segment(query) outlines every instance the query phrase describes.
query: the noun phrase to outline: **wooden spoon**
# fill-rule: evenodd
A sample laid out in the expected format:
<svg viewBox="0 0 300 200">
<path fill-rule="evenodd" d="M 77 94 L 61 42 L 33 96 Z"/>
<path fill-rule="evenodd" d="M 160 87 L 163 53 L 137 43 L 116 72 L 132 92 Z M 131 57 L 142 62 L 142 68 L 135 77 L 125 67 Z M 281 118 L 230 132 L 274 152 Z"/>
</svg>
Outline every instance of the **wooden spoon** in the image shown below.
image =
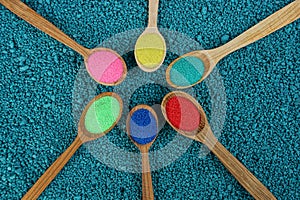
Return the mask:
<svg viewBox="0 0 300 200">
<path fill-rule="evenodd" d="M 162 64 L 165 58 L 166 54 L 166 46 L 165 41 L 163 37 L 160 33 L 157 27 L 157 20 L 159 0 L 149 0 L 149 19 L 148 26 L 138 39 L 135 46 L 135 51 L 134 51 L 137 64 L 143 70 L 147 72 L 152 72 L 158 69 Z"/>
<path fill-rule="evenodd" d="M 300 17 L 300 0 L 296 0 L 273 14 L 257 24 L 234 39 L 220 47 L 214 49 L 208 50 L 200 50 L 191 52 L 184 55 L 178 58 L 171 63 L 168 67 L 166 71 L 166 78 L 168 83 L 173 87 L 181 89 L 191 87 L 199 83 L 205 79 L 212 71 L 216 64 L 223 58 L 229 54 L 258 40 L 270 34 L 296 20 Z"/>
<path fill-rule="evenodd" d="M 116 94 L 111 92 L 107 92 L 99 95 L 92 100 L 85 108 L 81 116 L 78 126 L 78 134 L 74 141 L 46 171 L 38 180 L 28 192 L 24 195 L 22 199 L 26 200 L 30 200 L 37 199 L 40 195 L 62 169 L 70 159 L 77 150 L 82 144 L 99 138 L 103 136 L 111 130 L 118 122 L 121 116 L 123 105 L 121 98 Z"/>
<path fill-rule="evenodd" d="M 139 149 L 142 154 L 142 193 L 143 200 L 153 200 L 154 198 L 153 188 L 149 161 L 149 157 L 148 153 L 150 148 L 157 136 L 158 130 L 158 119 L 156 114 L 154 110 L 150 106 L 144 105 L 138 105 L 131 110 L 128 116 L 127 121 L 127 132 L 132 141 Z"/>
<path fill-rule="evenodd" d="M 19 0 L 0 0 L 0 3 L 12 12 L 29 23 L 52 37 L 58 41 L 64 44 L 80 54 L 84 57 L 85 63 L 86 68 L 90 76 L 97 82 L 101 84 L 111 86 L 116 85 L 122 82 L 126 76 L 127 72 L 126 64 L 122 57 L 112 50 L 107 48 L 102 48 L 88 49 L 80 45 L 64 33 L 51 23 L 45 19 L 25 4 Z"/>
<path fill-rule="evenodd" d="M 219 159 L 228 170 L 249 193 L 256 199 L 276 199 L 270 191 L 239 161 L 221 144 L 213 134 L 208 122 L 204 111 L 197 101 L 192 97 L 186 93 L 177 91 L 175 91 L 166 95 L 163 100 L 162 105 L 162 110 L 163 114 L 167 121 L 176 131 L 185 136 L 189 138 L 193 139 L 206 145 Z"/>
</svg>

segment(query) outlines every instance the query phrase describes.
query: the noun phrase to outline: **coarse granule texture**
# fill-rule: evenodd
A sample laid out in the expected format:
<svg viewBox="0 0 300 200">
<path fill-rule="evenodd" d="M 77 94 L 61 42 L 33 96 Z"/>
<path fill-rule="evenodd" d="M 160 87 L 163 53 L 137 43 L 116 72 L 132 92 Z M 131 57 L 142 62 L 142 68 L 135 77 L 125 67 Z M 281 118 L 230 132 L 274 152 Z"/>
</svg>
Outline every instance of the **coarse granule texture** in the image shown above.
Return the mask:
<svg viewBox="0 0 300 200">
<path fill-rule="evenodd" d="M 130 129 L 130 136 L 137 144 L 144 145 L 149 143 L 153 141 L 155 138 L 157 134 L 157 122 L 155 118 L 151 112 L 149 110 L 145 109 L 139 109 L 134 112 L 133 112 L 129 123 Z"/>
<path fill-rule="evenodd" d="M 201 117 L 199 111 L 195 105 L 188 99 L 184 97 L 176 96 L 172 96 L 174 97 L 169 98 L 166 104 L 165 108 L 167 117 L 170 123 L 177 129 L 185 131 L 190 131 L 190 132 L 194 131 L 198 129 L 201 122 Z"/>
<path fill-rule="evenodd" d="M 105 132 L 113 126 L 116 122 L 118 117 L 119 117 L 121 108 L 120 107 L 119 101 L 115 98 L 111 96 L 105 96 L 95 101 L 89 108 L 86 113 L 85 118 L 85 128 L 90 132 L 94 134 L 100 134 Z"/>
<path fill-rule="evenodd" d="M 90 94 L 85 85 L 94 84 L 84 68 L 81 72 L 83 57 L 25 22 L 0 5 L 0 174 L 0 199 L 20 199 L 44 172 L 73 141 L 77 134 L 77 123 L 74 119 L 74 102 L 80 104 L 79 115 L 90 100 L 100 93 L 114 90 L 114 88 L 98 85 Z M 197 100 L 204 109 L 211 125 L 213 102 L 222 100 L 226 105 L 226 120 L 219 139 L 222 144 L 238 159 L 279 199 L 299 199 L 300 177 L 299 172 L 300 138 L 299 129 L 300 89 L 300 21 L 298 20 L 265 38 L 228 56 L 220 61 L 213 72 L 220 74 L 225 88 L 226 100 L 221 99 L 217 87 L 208 88 L 209 81 L 219 86 L 212 73 L 203 83 L 193 87 Z M 180 32 L 195 40 L 205 49 L 215 48 L 234 38 L 260 21 L 291 2 L 293 0 L 247 0 L 243 1 L 231 0 L 161 0 L 159 8 L 158 27 Z M 140 0 L 113 0 L 109 1 L 91 0 L 24 0 L 24 2 L 54 24 L 79 43 L 88 48 L 93 48 L 116 34 L 138 28 L 144 30 L 148 20 L 148 1 Z M 210 154 L 204 157 L 199 157 L 201 144 L 194 142 L 175 162 L 152 173 L 153 186 L 156 199 L 253 199 L 239 184 L 214 155 Z M 141 199 L 141 174 L 117 170 L 99 161 L 85 148 L 80 148 L 60 173 L 41 195 L 41 199 Z M 130 104 L 128 110 L 139 104 L 157 105 L 169 91 L 163 86 L 152 84 L 143 85 L 137 89 L 132 89 L 136 82 L 151 78 L 154 73 L 149 73 L 142 77 L 128 80 L 125 92 L 130 94 Z M 106 138 L 118 148 L 132 152 L 139 152 L 122 127 L 118 126 L 105 136 L 92 143 L 102 149 L 99 144 Z M 177 134 L 169 125 L 165 125 L 158 135 L 149 153 L 162 149 L 173 141 Z M 123 56 L 129 69 L 136 69 L 133 51 Z M 86 74 L 83 84 L 78 86 L 83 92 L 79 93 L 74 88 L 79 73 Z M 165 66 L 180 56 L 167 51 Z M 137 38 L 122 41 L 122 45 L 126 46 L 132 43 L 132 50 Z M 104 150 L 106 154 L 104 159 L 110 160 L 118 155 Z M 168 46 L 173 44 L 168 35 L 164 35 Z M 181 49 L 187 48 L 187 44 L 177 47 Z"/>
<path fill-rule="evenodd" d="M 145 68 L 147 69 L 151 69 L 155 68 L 160 65 L 165 57 L 165 53 L 166 49 L 165 43 L 161 35 L 159 35 L 155 33 L 146 33 L 141 35 L 138 39 L 136 43 L 135 50 L 135 54 L 136 58 L 141 65 Z"/>
<path fill-rule="evenodd" d="M 119 81 L 121 79 L 124 72 L 124 68 L 122 60 L 114 53 L 110 51 L 106 50 L 99 50 L 101 51 L 96 51 L 94 52 L 88 57 L 87 62 L 87 68 L 92 78 L 99 82 L 108 84 L 112 84 Z"/>
<path fill-rule="evenodd" d="M 174 85 L 179 86 L 189 86 L 194 84 L 201 80 L 202 77 L 205 70 L 204 64 L 202 60 L 197 57 L 193 56 L 186 56 L 188 57 L 183 57 L 178 60 L 175 62 L 170 70 L 170 80 Z"/>
</svg>

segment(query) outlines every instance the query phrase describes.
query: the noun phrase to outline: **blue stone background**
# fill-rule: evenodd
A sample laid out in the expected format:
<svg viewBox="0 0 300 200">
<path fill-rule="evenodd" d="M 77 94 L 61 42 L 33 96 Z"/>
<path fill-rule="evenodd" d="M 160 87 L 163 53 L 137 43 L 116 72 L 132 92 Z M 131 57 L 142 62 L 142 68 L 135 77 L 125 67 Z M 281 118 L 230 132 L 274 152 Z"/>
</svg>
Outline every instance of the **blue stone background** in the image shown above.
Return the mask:
<svg viewBox="0 0 300 200">
<path fill-rule="evenodd" d="M 25 22 L 0 5 L 0 169 L 0 199 L 20 199 L 42 174 L 71 143 L 76 135 L 76 124 L 73 119 L 72 100 L 74 81 L 83 60 L 80 55 Z M 298 20 L 265 38 L 224 58 L 217 66 L 223 79 L 227 97 L 226 121 L 219 141 L 235 156 L 279 199 L 300 199 L 300 150 L 299 146 L 300 136 L 299 126 L 300 118 L 299 110 L 300 104 L 300 45 L 299 38 L 300 21 Z M 291 2 L 290 0 L 239 1 L 235 0 L 183 0 L 161 0 L 159 10 L 159 27 L 181 32 L 196 40 L 206 49 L 217 47 L 232 39 L 271 14 Z M 24 2 L 54 24 L 79 43 L 89 48 L 93 48 L 106 39 L 118 33 L 137 28 L 144 28 L 147 24 L 147 0 L 114 0 L 110 1 L 86 0 L 24 0 Z M 194 143 L 177 161 L 166 167 L 152 173 L 155 199 L 253 199 L 250 195 L 243 189 L 213 154 L 198 158 L 200 144 Z M 137 173 L 129 173 L 115 170 L 96 160 L 85 148 L 81 147 L 41 196 L 40 199 L 141 199 L 141 175 Z M 150 85 L 142 88 L 132 96 L 132 107 L 149 100 L 145 96 L 155 90 L 156 102 L 168 91 Z M 115 127 L 107 136 L 114 143 L 129 151 L 138 151 L 124 132 Z M 194 87 L 198 94 L 198 100 L 209 115 L 210 111 L 210 98 L 203 83 Z M 152 150 L 162 148 L 175 133 L 169 126 L 165 126 L 156 140 Z M 129 67 L 135 65 L 132 52 L 125 59 Z M 111 91 L 111 87 L 99 86 L 97 91 Z M 170 54 L 164 64 L 169 64 L 173 58 Z"/>
</svg>

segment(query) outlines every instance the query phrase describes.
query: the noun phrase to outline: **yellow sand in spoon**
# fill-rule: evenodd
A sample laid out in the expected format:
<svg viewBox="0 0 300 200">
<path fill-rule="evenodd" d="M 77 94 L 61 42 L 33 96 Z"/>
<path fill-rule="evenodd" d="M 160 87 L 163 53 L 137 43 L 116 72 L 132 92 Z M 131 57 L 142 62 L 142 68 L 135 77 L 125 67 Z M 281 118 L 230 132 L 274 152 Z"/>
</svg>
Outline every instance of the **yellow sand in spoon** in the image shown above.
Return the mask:
<svg viewBox="0 0 300 200">
<path fill-rule="evenodd" d="M 145 33 L 141 35 L 137 41 L 135 49 L 135 57 L 137 58 L 137 62 L 144 67 L 146 71 L 153 71 L 158 67 L 160 66 L 164 59 L 166 46 L 164 41 L 161 36 L 156 33 Z"/>
<path fill-rule="evenodd" d="M 160 33 L 157 27 L 157 23 L 158 11 L 159 0 L 149 0 L 149 18 L 148 25 L 144 32 L 140 36 L 137 40 L 135 47 L 135 56 L 138 66 L 144 71 L 148 72 L 152 72 L 158 69 L 162 64 L 165 58 L 166 52 L 166 46 L 165 41 L 163 37 Z"/>
</svg>

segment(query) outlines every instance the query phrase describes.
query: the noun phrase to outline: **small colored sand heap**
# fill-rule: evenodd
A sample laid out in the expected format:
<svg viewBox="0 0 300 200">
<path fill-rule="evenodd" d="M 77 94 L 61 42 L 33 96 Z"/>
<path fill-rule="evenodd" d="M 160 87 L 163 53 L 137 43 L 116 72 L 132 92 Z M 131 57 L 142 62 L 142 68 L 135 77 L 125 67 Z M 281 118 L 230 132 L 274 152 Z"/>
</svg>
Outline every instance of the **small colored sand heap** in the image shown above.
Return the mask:
<svg viewBox="0 0 300 200">
<path fill-rule="evenodd" d="M 147 34 L 142 34 L 138 39 L 135 48 L 135 56 L 137 60 L 138 63 L 144 67 L 147 71 L 151 71 L 159 67 L 164 60 L 165 56 L 165 52 L 166 48 L 165 43 L 162 37 L 159 35 L 155 33 L 145 33 Z"/>
<path fill-rule="evenodd" d="M 147 144 L 153 141 L 155 138 L 157 134 L 157 123 L 156 119 L 150 111 L 142 108 L 137 110 L 132 113 L 129 124 L 130 126 L 130 136 L 134 142 L 138 144 L 143 145 Z"/>
<path fill-rule="evenodd" d="M 89 108 L 86 114 L 85 119 L 85 128 L 91 133 L 96 134 L 100 134 L 106 131 L 113 126 L 113 125 L 117 120 L 117 119 L 120 114 L 120 106 L 121 106 L 119 102 L 115 97 L 111 96 L 105 96 L 95 101 Z"/>
<path fill-rule="evenodd" d="M 167 117 L 172 126 L 173 126 L 177 129 L 185 131 L 192 131 L 197 130 L 201 121 L 201 117 L 199 112 L 196 106 L 188 99 L 183 97 L 178 96 L 174 96 L 167 100 L 166 106 L 165 108 Z"/>
<path fill-rule="evenodd" d="M 88 58 L 86 63 L 87 69 L 91 76 L 92 77 L 97 81 L 103 83 L 109 84 L 113 84 L 119 81 L 123 78 L 124 71 L 124 67 L 125 63 L 124 62 L 118 55 L 111 51 L 107 50 L 102 50 L 100 51 L 96 51 L 91 54 Z"/>
<path fill-rule="evenodd" d="M 172 84 L 180 87 L 184 87 L 192 85 L 196 83 L 202 78 L 203 74 L 204 74 L 205 68 L 203 61 L 197 57 L 193 56 L 186 56 L 188 57 L 184 57 L 180 58 L 175 62 L 170 70 L 170 80 Z"/>
</svg>

